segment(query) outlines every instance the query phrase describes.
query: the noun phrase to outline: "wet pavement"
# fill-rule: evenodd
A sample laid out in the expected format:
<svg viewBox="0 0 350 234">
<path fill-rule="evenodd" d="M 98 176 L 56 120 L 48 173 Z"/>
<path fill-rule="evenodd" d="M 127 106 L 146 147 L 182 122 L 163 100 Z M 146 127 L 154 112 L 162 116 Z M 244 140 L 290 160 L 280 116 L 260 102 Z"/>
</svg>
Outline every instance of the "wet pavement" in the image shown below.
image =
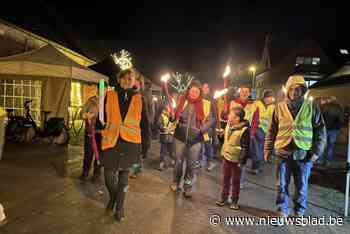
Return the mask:
<svg viewBox="0 0 350 234">
<path fill-rule="evenodd" d="M 104 208 L 108 198 L 102 181 L 94 184 L 90 180 L 82 183 L 77 179 L 80 174 L 82 148 L 78 147 L 71 147 L 67 149 L 56 147 L 25 145 L 7 145 L 5 149 L 4 158 L 0 163 L 0 201 L 5 207 L 9 222 L 0 229 L 1 234 L 31 233 L 40 234 L 55 233 L 59 234 L 78 233 L 84 234 L 133 233 L 261 233 L 349 233 L 349 223 L 339 226 L 316 226 L 308 225 L 304 227 L 287 225 L 282 226 L 266 225 L 240 225 L 228 226 L 224 224 L 224 217 L 249 217 L 264 218 L 274 215 L 275 208 L 274 173 L 272 165 L 264 164 L 264 174 L 257 176 L 249 174 L 246 188 L 241 191 L 240 204 L 242 208 L 238 211 L 233 211 L 227 207 L 221 208 L 214 205 L 220 193 L 220 167 L 218 166 L 211 172 L 201 170 L 198 176 L 198 182 L 192 199 L 186 199 L 180 194 L 175 194 L 170 191 L 169 185 L 172 180 L 173 168 L 160 172 L 154 169 L 158 166 L 159 146 L 155 140 L 150 158 L 146 161 L 144 171 L 135 179 L 130 179 L 130 186 L 126 201 L 126 220 L 122 223 L 115 222 L 113 218 L 104 214 Z M 311 184 L 309 193 L 310 201 L 306 216 L 328 216 L 338 217 L 342 216 L 342 201 L 344 195 L 334 190 L 328 189 Z M 221 224 L 214 226 L 209 224 L 209 219 L 213 214 L 222 216 Z"/>
</svg>

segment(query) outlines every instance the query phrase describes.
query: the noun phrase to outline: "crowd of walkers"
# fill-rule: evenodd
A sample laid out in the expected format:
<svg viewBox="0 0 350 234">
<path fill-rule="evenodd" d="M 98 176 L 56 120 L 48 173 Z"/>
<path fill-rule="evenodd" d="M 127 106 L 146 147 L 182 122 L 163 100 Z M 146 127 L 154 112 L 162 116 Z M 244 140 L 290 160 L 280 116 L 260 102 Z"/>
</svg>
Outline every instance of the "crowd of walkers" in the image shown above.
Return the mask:
<svg viewBox="0 0 350 234">
<path fill-rule="evenodd" d="M 308 90 L 304 78 L 298 75 L 290 76 L 285 86 L 284 99 L 276 104 L 273 92 L 267 89 L 263 93 L 261 99 L 251 100 L 251 91 L 249 86 L 241 85 L 236 96 L 232 100 L 222 97 L 214 99 L 207 83 L 202 84 L 197 80 L 193 80 L 184 93 L 175 93 L 160 101 L 156 107 L 151 95 L 145 88 L 144 80 L 140 74 L 131 69 L 118 73 L 118 85 L 105 93 L 104 118 L 101 122 L 98 117 L 98 96 L 92 97 L 84 105 L 82 116 L 86 121 L 85 154 L 81 179 L 86 181 L 97 147 L 99 158 L 95 157 L 92 180 L 100 179 L 101 165 L 104 169 L 104 179 L 109 195 L 109 201 L 106 207 L 106 212 L 114 216 L 119 222 L 125 218 L 124 206 L 129 178 L 136 178 L 143 168 L 143 163 L 149 153 L 152 135 L 158 132 L 160 146 L 158 171 L 173 169 L 173 180 L 169 188 L 176 194 L 183 194 L 185 198 L 192 198 L 198 170 L 203 167 L 209 172 L 221 163 L 221 192 L 216 203 L 219 207 L 227 205 L 232 209 L 237 210 L 240 190 L 245 188 L 247 173 L 258 175 L 263 173 L 262 162 L 274 162 L 276 167 L 277 210 L 281 216 L 289 216 L 289 184 L 292 175 L 296 186 L 296 194 L 294 200 L 294 216 L 303 216 L 307 203 L 308 180 L 314 163 L 328 165 L 333 158 L 335 141 L 343 124 L 343 109 L 334 98 L 312 100 L 308 95 Z"/>
<path fill-rule="evenodd" d="M 148 87 L 145 88 L 143 77 L 132 68 L 120 72 L 117 77 L 117 85 L 105 92 L 103 110 L 99 109 L 99 101 L 98 92 L 85 103 L 81 114 L 86 123 L 85 134 L 83 167 L 80 179 L 85 182 L 88 178 L 90 169 L 93 163 L 93 181 L 100 180 L 103 167 L 104 179 L 109 197 L 105 212 L 113 216 L 118 221 L 122 221 L 126 216 L 124 206 L 130 178 L 135 178 L 143 169 L 143 163 L 149 153 L 153 134 L 158 131 L 160 147 L 158 170 L 162 171 L 168 169 L 173 170 L 173 180 L 169 187 L 177 195 L 183 194 L 185 198 L 195 197 L 194 190 L 198 170 L 203 167 L 210 173 L 220 162 L 221 182 L 221 189 L 216 205 L 227 206 L 235 210 L 239 209 L 239 194 L 246 184 L 246 172 L 257 176 L 263 173 L 262 162 L 274 162 L 276 167 L 276 204 L 279 215 L 285 217 L 291 214 L 289 207 L 289 184 L 292 175 L 295 183 L 296 191 L 294 201 L 294 216 L 303 216 L 307 206 L 308 180 L 314 163 L 328 164 L 334 157 L 334 148 L 336 139 L 343 124 L 343 109 L 334 98 L 312 100 L 308 95 L 308 91 L 304 78 L 298 75 L 290 76 L 285 86 L 284 100 L 276 103 L 273 92 L 269 90 L 264 91 L 261 99 L 252 100 L 250 87 L 241 85 L 235 98 L 221 97 L 214 99 L 206 82 L 203 86 L 199 80 L 192 80 L 185 92 L 172 94 L 163 100 L 159 100 L 156 107 Z M 7 221 L 0 203 L 0 225 Z M 104 119 L 99 119 L 99 114 L 102 110 Z M 0 109 L 0 118 L 6 113 Z M 0 142 L 0 151 L 4 143 Z"/>
</svg>

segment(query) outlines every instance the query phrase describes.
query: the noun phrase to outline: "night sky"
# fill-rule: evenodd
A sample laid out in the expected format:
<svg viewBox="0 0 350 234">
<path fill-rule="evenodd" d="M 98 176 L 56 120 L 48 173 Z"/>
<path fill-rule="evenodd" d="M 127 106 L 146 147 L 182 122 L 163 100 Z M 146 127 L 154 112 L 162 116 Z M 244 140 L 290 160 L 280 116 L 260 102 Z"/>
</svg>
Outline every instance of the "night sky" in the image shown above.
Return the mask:
<svg viewBox="0 0 350 234">
<path fill-rule="evenodd" d="M 139 68 L 148 76 L 155 80 L 164 70 L 192 72 L 197 77 L 204 81 L 212 81 L 219 78 L 226 61 L 230 55 L 234 63 L 241 64 L 253 63 L 260 60 L 266 34 L 272 35 L 271 51 L 272 55 L 281 56 L 286 49 L 291 49 L 300 40 L 312 37 L 325 44 L 338 43 L 340 38 L 344 41 L 347 36 L 339 34 L 340 20 L 340 12 L 335 7 L 321 6 L 315 1 L 282 1 L 277 5 L 267 5 L 265 1 L 238 3 L 238 1 L 229 1 L 231 4 L 224 4 L 217 1 L 211 1 L 209 5 L 199 4 L 187 4 L 191 1 L 183 2 L 175 1 L 167 5 L 163 4 L 135 3 L 131 5 L 123 5 L 107 4 L 100 1 L 93 3 L 85 0 L 85 5 L 76 1 L 53 3 L 46 3 L 42 0 L 35 3 L 23 3 L 20 10 L 16 7 L 1 9 L 2 18 L 14 23 L 24 24 L 36 31 L 44 31 L 47 27 L 64 33 L 76 47 L 92 58 L 101 59 L 113 51 L 124 48 L 131 52 Z M 277 62 L 272 56 L 272 65 Z"/>
</svg>

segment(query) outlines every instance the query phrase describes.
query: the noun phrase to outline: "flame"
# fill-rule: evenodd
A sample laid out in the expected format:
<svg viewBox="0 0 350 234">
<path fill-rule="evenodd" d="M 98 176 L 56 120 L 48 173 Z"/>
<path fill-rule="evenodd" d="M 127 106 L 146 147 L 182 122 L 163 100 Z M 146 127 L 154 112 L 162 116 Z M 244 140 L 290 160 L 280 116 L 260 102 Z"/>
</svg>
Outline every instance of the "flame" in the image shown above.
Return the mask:
<svg viewBox="0 0 350 234">
<path fill-rule="evenodd" d="M 227 65 L 224 72 L 223 77 L 224 78 L 225 78 L 231 73 L 231 69 L 230 65 Z"/>
<path fill-rule="evenodd" d="M 228 90 L 226 87 L 225 89 L 217 91 L 215 91 L 214 95 L 214 99 L 217 99 L 222 96 L 226 94 L 227 94 Z"/>
<path fill-rule="evenodd" d="M 176 107 L 176 102 L 174 98 L 171 99 L 172 104 L 171 104 L 173 109 L 177 108 Z"/>
<path fill-rule="evenodd" d="M 169 73 L 166 74 L 161 77 L 161 81 L 166 83 L 167 82 L 168 82 L 171 77 Z"/>
</svg>

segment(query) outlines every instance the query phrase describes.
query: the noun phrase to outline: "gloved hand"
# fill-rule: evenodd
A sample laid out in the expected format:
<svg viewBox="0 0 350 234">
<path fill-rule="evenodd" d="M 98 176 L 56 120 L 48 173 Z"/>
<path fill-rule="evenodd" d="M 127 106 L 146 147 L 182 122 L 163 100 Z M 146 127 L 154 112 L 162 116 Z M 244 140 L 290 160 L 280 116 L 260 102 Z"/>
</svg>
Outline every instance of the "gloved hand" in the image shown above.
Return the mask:
<svg viewBox="0 0 350 234">
<path fill-rule="evenodd" d="M 309 151 L 307 154 L 306 158 L 305 159 L 306 162 L 315 162 L 318 158 L 319 157 L 315 154 Z"/>
</svg>

